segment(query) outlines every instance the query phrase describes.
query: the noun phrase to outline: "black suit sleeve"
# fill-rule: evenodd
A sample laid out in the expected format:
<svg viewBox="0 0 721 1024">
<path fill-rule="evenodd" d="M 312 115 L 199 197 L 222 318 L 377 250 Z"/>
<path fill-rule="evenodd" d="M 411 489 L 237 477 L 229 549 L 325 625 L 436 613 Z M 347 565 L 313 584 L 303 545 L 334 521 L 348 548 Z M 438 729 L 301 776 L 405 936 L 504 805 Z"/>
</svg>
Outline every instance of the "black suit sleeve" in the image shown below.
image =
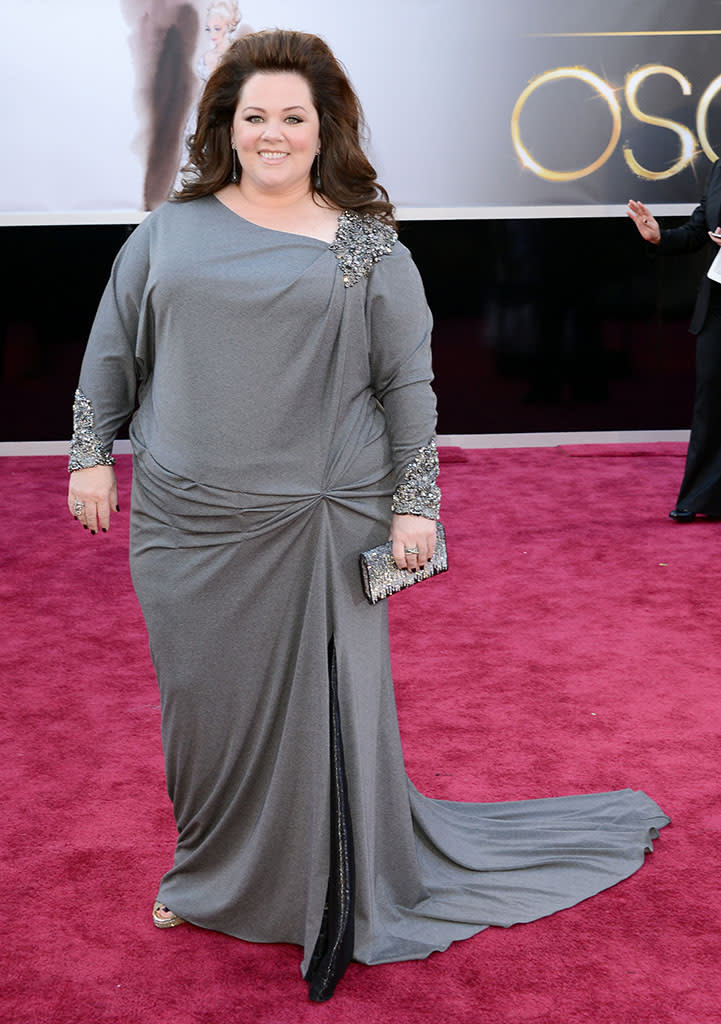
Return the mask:
<svg viewBox="0 0 721 1024">
<path fill-rule="evenodd" d="M 708 217 L 708 202 L 710 193 L 721 185 L 721 161 L 716 161 L 711 168 L 704 193 L 700 202 L 686 223 L 675 228 L 662 229 L 659 249 L 663 251 L 684 252 L 692 252 L 699 249 L 708 242 L 708 231 L 716 229 L 717 223 L 710 224 Z"/>
</svg>

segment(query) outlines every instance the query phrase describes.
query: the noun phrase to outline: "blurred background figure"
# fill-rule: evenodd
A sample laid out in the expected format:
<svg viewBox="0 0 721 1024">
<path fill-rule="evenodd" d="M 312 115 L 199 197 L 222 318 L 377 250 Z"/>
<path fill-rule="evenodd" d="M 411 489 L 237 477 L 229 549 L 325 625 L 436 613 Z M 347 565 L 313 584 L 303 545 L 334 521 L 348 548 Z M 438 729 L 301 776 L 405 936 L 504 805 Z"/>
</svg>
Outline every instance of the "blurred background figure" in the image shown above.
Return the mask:
<svg viewBox="0 0 721 1024">
<path fill-rule="evenodd" d="M 699 513 L 716 518 L 721 515 L 721 284 L 703 274 L 689 330 L 697 336 L 696 361 L 696 388 L 691 430 L 684 475 L 675 507 L 668 514 L 678 523 L 691 523 Z M 628 213 L 643 238 L 663 251 L 680 252 L 694 252 L 705 246 L 721 246 L 721 161 L 716 161 L 711 168 L 705 191 L 700 202 L 686 223 L 674 228 L 662 229 L 657 220 L 643 203 L 633 200 L 629 202 Z"/>
</svg>

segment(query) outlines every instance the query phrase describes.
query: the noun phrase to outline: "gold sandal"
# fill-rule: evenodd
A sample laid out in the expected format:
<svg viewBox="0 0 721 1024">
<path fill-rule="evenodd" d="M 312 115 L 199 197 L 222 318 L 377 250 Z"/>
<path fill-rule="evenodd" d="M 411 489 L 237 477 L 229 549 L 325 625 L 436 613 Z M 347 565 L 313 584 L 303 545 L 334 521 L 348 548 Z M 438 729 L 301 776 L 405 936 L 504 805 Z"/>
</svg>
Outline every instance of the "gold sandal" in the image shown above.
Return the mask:
<svg viewBox="0 0 721 1024">
<path fill-rule="evenodd" d="M 170 928 L 187 923 L 183 919 L 170 910 L 162 901 L 157 900 L 154 902 L 152 916 L 154 925 L 159 928 L 164 929 Z M 160 917 L 158 911 L 165 911 L 169 913 L 170 917 Z"/>
</svg>

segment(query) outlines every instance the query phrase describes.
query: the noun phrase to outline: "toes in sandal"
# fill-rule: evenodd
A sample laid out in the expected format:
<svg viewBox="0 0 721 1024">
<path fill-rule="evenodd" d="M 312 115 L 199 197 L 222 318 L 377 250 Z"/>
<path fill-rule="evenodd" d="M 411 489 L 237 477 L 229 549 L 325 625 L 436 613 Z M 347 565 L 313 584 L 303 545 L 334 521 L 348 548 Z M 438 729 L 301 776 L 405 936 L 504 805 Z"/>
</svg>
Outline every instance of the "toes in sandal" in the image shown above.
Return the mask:
<svg viewBox="0 0 721 1024">
<path fill-rule="evenodd" d="M 159 928 L 164 929 L 171 928 L 186 923 L 183 919 L 171 911 L 162 901 L 157 900 L 154 902 L 152 916 L 154 925 Z M 161 913 L 166 913 L 171 916 L 161 916 Z"/>
</svg>

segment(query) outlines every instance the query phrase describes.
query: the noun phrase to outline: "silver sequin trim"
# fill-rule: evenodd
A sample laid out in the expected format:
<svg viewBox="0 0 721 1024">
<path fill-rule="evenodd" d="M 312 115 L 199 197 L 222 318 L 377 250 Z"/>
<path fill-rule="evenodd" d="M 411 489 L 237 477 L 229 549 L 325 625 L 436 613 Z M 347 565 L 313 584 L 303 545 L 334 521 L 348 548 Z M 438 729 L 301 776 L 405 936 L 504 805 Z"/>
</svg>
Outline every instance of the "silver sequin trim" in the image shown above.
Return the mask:
<svg viewBox="0 0 721 1024">
<path fill-rule="evenodd" d="M 406 470 L 403 479 L 394 494 L 392 502 L 392 512 L 398 514 L 411 514 L 418 515 L 431 519 L 438 519 L 440 508 L 441 493 L 436 483 L 439 471 L 438 453 L 435 439 L 431 439 L 429 444 L 419 449 L 415 457 Z"/>
<path fill-rule="evenodd" d="M 392 228 L 374 216 L 345 210 L 340 217 L 337 231 L 330 249 L 338 259 L 345 287 L 351 287 L 363 277 L 367 277 L 374 264 L 380 261 L 383 256 L 390 254 L 397 239 L 397 234 Z"/>
<path fill-rule="evenodd" d="M 96 434 L 94 428 L 94 410 L 91 402 L 79 388 L 75 394 L 73 408 L 73 435 L 70 447 L 69 472 L 98 465 L 113 465 L 115 460 Z"/>
</svg>

